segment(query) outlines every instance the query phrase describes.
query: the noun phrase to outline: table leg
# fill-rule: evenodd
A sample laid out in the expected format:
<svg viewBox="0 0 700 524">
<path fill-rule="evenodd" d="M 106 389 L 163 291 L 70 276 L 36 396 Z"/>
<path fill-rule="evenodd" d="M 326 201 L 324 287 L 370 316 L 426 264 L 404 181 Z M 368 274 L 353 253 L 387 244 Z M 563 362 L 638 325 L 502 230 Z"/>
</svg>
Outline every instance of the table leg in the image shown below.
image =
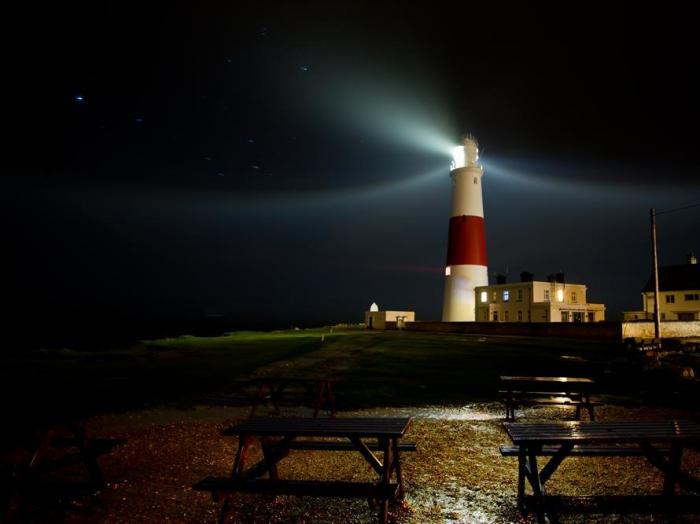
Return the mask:
<svg viewBox="0 0 700 524">
<path fill-rule="evenodd" d="M 528 461 L 527 468 L 528 478 L 532 487 L 535 504 L 538 520 L 539 524 L 545 524 L 544 490 L 543 484 L 541 482 L 537 464 L 537 452 L 538 450 L 536 446 L 528 446 L 527 451 Z"/>
<path fill-rule="evenodd" d="M 239 435 L 239 445 L 235 459 L 232 474 L 233 477 L 237 477 L 241 475 L 244 469 L 247 455 L 248 447 L 250 443 L 250 437 L 245 435 Z"/>
<path fill-rule="evenodd" d="M 249 414 L 249 419 L 254 417 L 258 407 L 263 401 L 265 396 L 264 392 L 266 385 L 264 382 L 261 382 L 259 386 L 255 396 L 253 400 L 253 404 L 251 410 Z"/>
<path fill-rule="evenodd" d="M 269 440 L 264 437 L 261 441 L 261 445 L 263 453 L 265 463 L 268 470 L 270 479 L 275 481 L 279 480 L 279 475 L 278 475 L 276 455 L 275 451 Z"/>
<path fill-rule="evenodd" d="M 403 501 L 404 497 L 404 489 L 401 468 L 399 452 L 398 443 L 398 439 L 392 439 L 393 454 L 394 468 L 396 472 L 397 480 L 399 486 L 398 491 L 398 498 Z"/>
<path fill-rule="evenodd" d="M 335 399 L 332 388 L 332 381 L 328 379 L 326 387 L 327 395 L 327 400 L 330 406 L 330 417 L 335 419 L 336 408 L 335 403 Z"/>
<path fill-rule="evenodd" d="M 667 479 L 670 472 L 673 481 L 673 485 L 678 484 L 685 489 L 700 493 L 700 481 L 687 473 L 680 470 L 682 445 L 679 443 L 674 444 L 671 449 L 671 456 L 668 460 L 656 449 L 650 443 L 640 443 L 640 447 L 644 450 L 647 460 L 665 474 Z M 673 460 L 674 446 L 678 446 L 677 456 L 676 460 L 678 465 L 673 466 L 674 458 Z M 668 482 L 669 485 L 672 480 L 665 480 L 664 487 L 665 491 Z"/>
<path fill-rule="evenodd" d="M 103 477 L 96 458 L 95 451 L 88 438 L 84 421 L 76 423 L 73 431 L 75 436 L 77 446 L 82 459 L 86 467 L 92 486 L 98 488 L 104 486 Z"/>
<path fill-rule="evenodd" d="M 224 498 L 218 521 L 219 524 L 225 524 L 228 515 L 231 509 L 232 500 L 233 494 L 227 494 Z"/>
<path fill-rule="evenodd" d="M 283 400 L 283 394 L 284 390 L 288 387 L 289 383 L 285 381 L 281 381 L 281 382 L 277 384 L 277 388 L 272 382 L 270 385 L 270 399 L 272 404 L 275 409 L 276 414 L 281 414 L 281 409 L 279 401 Z"/>
<path fill-rule="evenodd" d="M 519 511 L 524 515 L 526 514 L 525 501 L 525 487 L 526 465 L 527 458 L 526 451 L 524 446 L 520 446 L 518 457 L 518 479 L 517 506 Z"/>
<path fill-rule="evenodd" d="M 594 408 L 593 404 L 592 404 L 590 399 L 590 395 L 587 391 L 584 397 L 590 421 L 595 421 Z"/>
<path fill-rule="evenodd" d="M 663 490 L 663 495 L 671 497 L 674 494 L 676 482 L 679 475 L 682 456 L 682 445 L 675 443 L 673 443 L 670 452 L 668 468 L 665 475 Z"/>
<path fill-rule="evenodd" d="M 383 498 L 380 502 L 380 508 L 379 521 L 384 524 L 387 524 L 388 517 L 389 501 L 386 494 L 388 490 L 390 483 L 392 463 L 392 447 L 390 443 L 390 439 L 384 438 L 386 439 L 382 439 L 382 446 L 384 454 L 382 478 L 381 482 L 384 492 Z"/>
<path fill-rule="evenodd" d="M 324 381 L 319 381 L 316 385 L 315 391 L 314 402 L 313 406 L 314 410 L 313 417 L 315 418 L 317 417 L 322 405 L 322 401 L 324 390 Z"/>
</svg>

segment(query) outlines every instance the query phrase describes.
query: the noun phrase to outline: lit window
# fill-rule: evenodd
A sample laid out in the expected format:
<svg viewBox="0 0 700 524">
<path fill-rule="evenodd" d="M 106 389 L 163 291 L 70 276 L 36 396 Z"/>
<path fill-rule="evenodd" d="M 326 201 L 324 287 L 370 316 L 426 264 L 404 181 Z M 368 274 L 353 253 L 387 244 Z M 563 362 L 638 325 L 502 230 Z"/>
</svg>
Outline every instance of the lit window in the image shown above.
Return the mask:
<svg viewBox="0 0 700 524">
<path fill-rule="evenodd" d="M 465 152 L 463 146 L 458 146 L 453 149 L 453 160 L 451 168 L 452 170 L 464 167 L 466 164 Z"/>
<path fill-rule="evenodd" d="M 488 295 L 486 291 L 482 291 L 480 294 L 480 298 L 482 303 L 486 303 L 488 300 Z"/>
<path fill-rule="evenodd" d="M 508 302 L 509 300 L 509 290 L 504 290 L 502 296 L 503 296 L 503 300 L 504 302 Z"/>
<path fill-rule="evenodd" d="M 667 304 L 671 304 L 675 303 L 675 295 L 671 294 L 667 294 L 665 297 L 665 301 Z"/>
<path fill-rule="evenodd" d="M 550 301 L 550 290 L 546 289 L 544 291 L 544 301 Z"/>
<path fill-rule="evenodd" d="M 445 269 L 445 274 L 446 276 L 450 276 L 451 272 L 451 267 L 449 266 L 448 265 Z"/>
<path fill-rule="evenodd" d="M 563 302 L 564 298 L 564 293 L 563 289 L 558 289 L 556 295 L 557 293 L 557 301 L 562 302 Z"/>
</svg>

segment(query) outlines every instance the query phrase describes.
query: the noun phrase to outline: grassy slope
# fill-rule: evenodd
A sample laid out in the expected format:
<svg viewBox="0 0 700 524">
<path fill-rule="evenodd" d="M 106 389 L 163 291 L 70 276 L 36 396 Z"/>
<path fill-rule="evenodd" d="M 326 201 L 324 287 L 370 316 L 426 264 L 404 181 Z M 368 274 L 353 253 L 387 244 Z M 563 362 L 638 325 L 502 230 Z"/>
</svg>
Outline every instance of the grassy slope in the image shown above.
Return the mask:
<svg viewBox="0 0 700 524">
<path fill-rule="evenodd" d="M 0 369 L 0 392 L 21 413 L 29 408 L 59 411 L 81 410 L 112 411 L 164 404 L 188 406 L 201 399 L 203 395 L 219 391 L 236 379 L 253 374 L 325 375 L 338 377 L 341 407 L 459 402 L 467 400 L 494 398 L 499 374 L 599 375 L 614 349 L 598 342 L 510 337 L 486 337 L 446 334 L 337 330 L 331 335 L 327 329 L 269 332 L 237 332 L 218 337 L 203 338 L 186 336 L 145 342 L 137 346 L 118 351 L 77 352 L 68 350 L 36 353 L 4 360 Z"/>
<path fill-rule="evenodd" d="M 614 356 L 616 348 L 599 342 L 511 337 L 487 337 L 446 334 L 406 333 L 387 333 L 374 334 L 371 350 L 362 353 L 348 370 L 340 374 L 345 386 L 342 390 L 347 406 L 446 404 L 482 399 L 486 400 L 496 398 L 498 387 L 498 376 L 508 374 L 584 376 L 600 377 L 610 359 Z"/>
</svg>

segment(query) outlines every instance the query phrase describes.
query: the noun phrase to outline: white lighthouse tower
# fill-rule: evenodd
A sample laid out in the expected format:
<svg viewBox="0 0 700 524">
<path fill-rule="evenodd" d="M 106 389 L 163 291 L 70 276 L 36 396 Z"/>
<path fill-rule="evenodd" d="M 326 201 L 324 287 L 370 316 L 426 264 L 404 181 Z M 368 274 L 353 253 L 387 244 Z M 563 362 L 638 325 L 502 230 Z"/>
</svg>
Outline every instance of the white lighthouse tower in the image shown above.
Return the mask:
<svg viewBox="0 0 700 524">
<path fill-rule="evenodd" d="M 475 139 L 469 135 L 454 151 L 454 159 L 450 174 L 453 182 L 446 271 L 446 279 L 442 321 L 475 321 L 475 312 L 476 300 L 474 287 L 488 285 L 488 275 L 485 240 L 482 189 L 482 181 L 483 171 L 478 158 L 478 146 Z"/>
</svg>

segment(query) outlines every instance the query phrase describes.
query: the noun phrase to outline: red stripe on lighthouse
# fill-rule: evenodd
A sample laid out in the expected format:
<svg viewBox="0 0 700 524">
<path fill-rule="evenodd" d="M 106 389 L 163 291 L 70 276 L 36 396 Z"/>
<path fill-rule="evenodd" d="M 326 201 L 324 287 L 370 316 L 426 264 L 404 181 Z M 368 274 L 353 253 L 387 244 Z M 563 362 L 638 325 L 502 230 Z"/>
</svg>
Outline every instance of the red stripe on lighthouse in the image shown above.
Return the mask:
<svg viewBox="0 0 700 524">
<path fill-rule="evenodd" d="M 450 217 L 447 261 L 447 265 L 461 265 L 466 264 L 487 266 L 484 226 L 484 221 L 483 217 L 461 215 L 463 216 Z"/>
</svg>

